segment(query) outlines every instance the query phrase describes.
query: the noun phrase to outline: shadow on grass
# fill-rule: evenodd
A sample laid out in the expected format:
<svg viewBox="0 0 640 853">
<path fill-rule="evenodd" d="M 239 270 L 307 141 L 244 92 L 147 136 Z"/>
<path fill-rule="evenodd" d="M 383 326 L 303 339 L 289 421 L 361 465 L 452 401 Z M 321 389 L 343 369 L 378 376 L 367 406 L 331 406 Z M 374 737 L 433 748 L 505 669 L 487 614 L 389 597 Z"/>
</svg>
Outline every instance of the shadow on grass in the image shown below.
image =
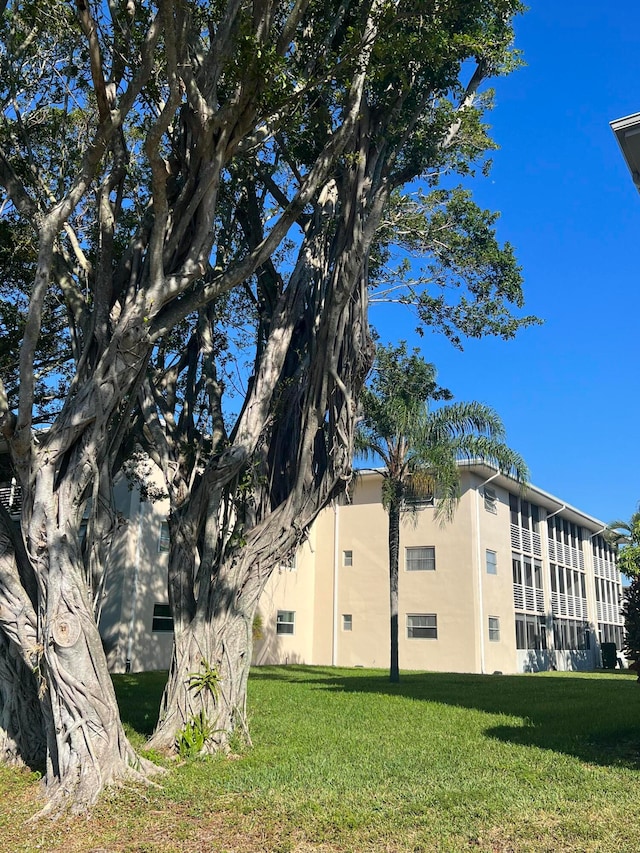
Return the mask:
<svg viewBox="0 0 640 853">
<path fill-rule="evenodd" d="M 168 675 L 167 671 L 153 671 L 155 672 L 138 673 L 127 675 L 112 675 L 113 681 L 123 724 L 130 727 L 146 738 L 150 737 L 157 723 L 161 699 Z"/>
<path fill-rule="evenodd" d="M 560 673 L 503 676 L 436 673 L 405 673 L 398 684 L 390 684 L 387 673 L 315 667 L 294 666 L 252 670 L 252 679 L 281 680 L 309 685 L 318 689 L 385 696 L 403 696 L 413 700 L 429 702 L 520 718 L 524 725 L 489 725 L 485 731 L 487 737 L 524 746 L 533 746 L 571 755 L 589 763 L 624 766 L 640 770 L 640 688 L 634 674 L 622 672 L 588 674 Z"/>
</svg>

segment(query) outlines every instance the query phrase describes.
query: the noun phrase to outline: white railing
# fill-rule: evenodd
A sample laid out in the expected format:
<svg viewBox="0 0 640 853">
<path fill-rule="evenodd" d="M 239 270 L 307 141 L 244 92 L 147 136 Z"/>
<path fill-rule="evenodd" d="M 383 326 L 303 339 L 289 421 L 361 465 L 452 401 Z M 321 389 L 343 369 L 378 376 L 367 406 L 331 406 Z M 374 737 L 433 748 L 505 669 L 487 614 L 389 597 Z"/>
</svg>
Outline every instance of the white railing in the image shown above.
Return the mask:
<svg viewBox="0 0 640 853">
<path fill-rule="evenodd" d="M 585 598 L 575 597 L 564 593 L 552 592 L 551 597 L 552 615 L 563 617 L 572 617 L 586 619 L 588 618 L 587 607 L 587 601 Z"/>
<path fill-rule="evenodd" d="M 616 564 L 596 556 L 594 556 L 594 569 L 595 575 L 612 581 L 618 584 L 619 580 L 619 573 Z"/>
<path fill-rule="evenodd" d="M 531 612 L 544 613 L 544 598 L 542 590 L 520 584 L 513 583 L 514 603 L 514 607 L 519 610 L 525 610 Z"/>
<path fill-rule="evenodd" d="M 20 514 L 22 507 L 22 492 L 21 487 L 17 484 L 14 483 L 10 484 L 0 484 L 0 501 L 4 507 L 12 516 Z"/>
<path fill-rule="evenodd" d="M 549 538 L 548 542 L 549 560 L 567 567 L 577 568 L 584 571 L 584 556 L 582 550 L 553 540 Z"/>
<path fill-rule="evenodd" d="M 597 602 L 597 617 L 599 622 L 604 622 L 616 625 L 623 624 L 623 619 L 616 605 L 605 602 Z"/>
<path fill-rule="evenodd" d="M 541 538 L 538 533 L 532 532 L 512 523 L 510 526 L 511 542 L 512 549 L 521 552 L 534 555 L 542 558 L 542 551 Z"/>
</svg>

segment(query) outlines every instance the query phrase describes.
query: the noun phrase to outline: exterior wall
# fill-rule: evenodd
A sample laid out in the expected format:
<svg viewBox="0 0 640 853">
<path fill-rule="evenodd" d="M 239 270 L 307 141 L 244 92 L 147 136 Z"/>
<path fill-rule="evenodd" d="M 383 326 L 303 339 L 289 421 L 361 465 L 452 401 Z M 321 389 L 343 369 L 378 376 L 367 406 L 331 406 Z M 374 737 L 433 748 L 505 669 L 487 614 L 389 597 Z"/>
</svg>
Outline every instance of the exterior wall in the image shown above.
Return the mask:
<svg viewBox="0 0 640 853">
<path fill-rule="evenodd" d="M 536 522 L 528 531 L 511 522 L 510 496 L 517 496 L 517 485 L 481 466 L 461 470 L 462 497 L 452 522 L 442 527 L 434 517 L 434 507 L 425 507 L 403 519 L 400 536 L 399 594 L 399 651 L 401 668 L 419 670 L 514 673 L 550 669 L 591 669 L 600 664 L 598 614 L 606 613 L 621 626 L 622 620 L 611 606 L 597 603 L 590 540 L 603 525 L 537 490 L 530 490 L 525 502 L 536 506 Z M 314 619 L 314 637 L 311 657 L 305 645 L 304 662 L 345 666 L 388 667 L 389 659 L 388 518 L 381 501 L 381 475 L 372 472 L 360 477 L 350 501 L 323 511 L 314 528 L 314 597 L 312 603 L 295 590 L 304 583 L 301 572 L 282 586 L 281 576 L 272 576 L 267 591 L 273 612 L 281 601 L 298 602 L 304 597 L 305 619 Z M 582 553 L 586 598 L 569 602 L 552 590 L 551 568 L 562 548 L 548 541 L 547 518 L 558 516 L 574 525 L 580 536 L 579 548 L 566 549 L 567 571 L 577 572 L 578 551 Z M 588 627 L 590 649 L 555 648 L 554 618 Z M 406 571 L 406 548 L 428 546 L 435 548 L 435 571 Z M 407 615 L 436 616 L 438 637 L 409 638 L 407 628 Z M 539 567 L 538 578 L 529 588 L 524 578 L 516 588 L 512 566 L 512 555 Z M 516 618 L 536 620 L 536 635 L 526 636 L 523 649 L 516 635 Z M 619 588 L 619 576 L 612 567 L 601 564 L 599 571 Z M 485 488 L 488 484 L 495 500 L 485 502 Z M 259 662 L 282 661 L 265 654 Z M 295 659 L 296 642 L 291 642 L 290 660 Z M 351 565 L 345 565 L 345 552 L 351 552 Z M 493 553 L 488 567 L 487 550 Z"/>
<path fill-rule="evenodd" d="M 314 616 L 314 556 L 316 533 L 314 529 L 309 539 L 298 551 L 294 564 L 290 566 L 282 566 L 274 572 L 261 597 L 258 610 L 262 623 L 262 638 L 255 643 L 253 659 L 255 664 L 309 664 L 313 662 Z M 278 611 L 294 612 L 293 634 L 278 634 L 277 629 L 277 621 Z"/>
<path fill-rule="evenodd" d="M 167 554 L 159 550 L 161 526 L 168 512 L 168 501 L 141 501 L 137 489 L 129 489 L 126 481 L 120 481 L 115 488 L 116 505 L 126 520 L 116 538 L 107 580 L 99 627 L 107 653 L 110 671 L 117 672 L 167 669 L 170 661 L 173 638 L 171 631 L 153 631 L 154 608 L 156 604 L 168 604 L 167 581 Z"/>
<path fill-rule="evenodd" d="M 531 489 L 525 501 L 537 507 L 530 531 L 513 522 L 512 509 L 518 486 L 482 465 L 461 468 L 461 499 L 453 520 L 444 526 L 436 520 L 434 507 L 426 506 L 404 516 L 400 533 L 399 578 L 399 655 L 402 669 L 490 673 L 592 668 L 600 664 L 599 638 L 617 631 L 622 622 L 616 611 L 620 589 L 618 572 L 600 543 L 597 557 L 591 552 L 603 525 L 539 490 Z M 296 556 L 295 566 L 283 566 L 270 577 L 258 606 L 263 636 L 254 646 L 255 665 L 292 663 L 386 668 L 389 664 L 388 518 L 381 501 L 382 478 L 377 471 L 360 475 L 349 499 L 323 510 Z M 115 543 L 100 624 L 111 670 L 121 672 L 168 668 L 173 633 L 153 629 L 155 605 L 167 605 L 166 578 L 167 556 L 159 547 L 161 527 L 168 510 L 167 502 L 141 502 L 137 492 L 122 484 L 117 489 L 118 508 L 127 519 Z M 590 649 L 556 648 L 553 621 L 558 619 L 588 627 Z M 551 579 L 554 561 L 565 560 L 575 588 L 576 573 L 584 568 L 585 589 L 571 598 L 553 587 Z M 406 570 L 406 548 L 434 548 L 435 569 Z M 512 556 L 540 564 L 533 588 L 513 581 Z M 553 543 L 548 535 L 556 526 L 555 517 L 574 525 L 571 536 L 579 530 L 579 548 Z M 438 628 L 412 632 L 429 636 L 409 637 L 408 616 L 435 617 Z M 527 629 L 517 635 L 516 620 Z M 278 616 L 289 621 L 278 629 Z"/>
<path fill-rule="evenodd" d="M 516 667 L 515 632 L 513 613 L 513 591 L 511 561 L 511 545 L 509 535 L 509 492 L 491 483 L 496 496 L 495 513 L 486 508 L 483 492 L 485 479 L 466 471 L 463 477 L 464 499 L 468 497 L 473 503 L 474 524 L 470 534 L 475 544 L 473 565 L 479 589 L 478 599 L 483 603 L 477 617 L 479 625 L 476 640 L 478 648 L 476 672 L 513 672 Z M 489 617 L 499 619 L 499 639 L 490 638 Z M 488 573 L 487 568 L 487 550 L 496 554 L 496 574 Z"/>
</svg>

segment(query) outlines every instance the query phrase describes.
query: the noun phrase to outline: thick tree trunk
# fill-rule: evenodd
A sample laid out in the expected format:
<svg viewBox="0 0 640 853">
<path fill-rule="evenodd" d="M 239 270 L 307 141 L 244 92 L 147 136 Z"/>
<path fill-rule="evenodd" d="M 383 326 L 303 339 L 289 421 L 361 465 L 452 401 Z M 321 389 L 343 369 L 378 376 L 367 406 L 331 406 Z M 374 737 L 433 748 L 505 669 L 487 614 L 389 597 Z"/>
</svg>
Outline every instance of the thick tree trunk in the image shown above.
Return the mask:
<svg viewBox="0 0 640 853">
<path fill-rule="evenodd" d="M 9 765 L 25 765 L 32 769 L 44 771 L 46 763 L 46 735 L 41 698 L 38 693 L 37 681 L 33 670 L 24 663 L 15 647 L 0 632 L 0 762 Z"/>
<path fill-rule="evenodd" d="M 12 551 L 9 537 L 2 537 L 6 548 L 0 558 L 0 620 L 5 641 L 0 649 L 0 674 L 4 755 L 10 760 L 24 760 L 32 766 L 44 765 L 47 802 L 42 814 L 56 813 L 69 807 L 75 812 L 82 812 L 95 803 L 104 786 L 125 778 L 144 779 L 154 765 L 136 756 L 123 731 L 115 694 L 93 612 L 78 535 L 82 511 L 69 497 L 77 492 L 79 472 L 68 469 L 61 474 L 45 451 L 38 461 L 32 487 L 23 506 L 22 528 L 28 532 L 26 568 Z"/>
<path fill-rule="evenodd" d="M 100 637 L 93 616 L 93 609 L 84 585 L 81 565 L 72 566 L 63 555 L 50 548 L 50 573 L 41 595 L 41 615 L 43 623 L 43 655 L 40 672 L 51 706 L 51 720 L 47 730 L 47 785 L 49 797 L 48 812 L 71 802 L 73 811 L 83 811 L 94 803 L 105 785 L 126 777 L 141 778 L 150 765 L 137 757 L 124 734 L 112 682 L 108 671 Z M 58 566 L 65 564 L 63 572 Z"/>
<path fill-rule="evenodd" d="M 399 550 L 400 518 L 400 507 L 399 500 L 394 496 L 391 500 L 388 508 L 389 524 L 388 544 L 389 548 L 389 583 L 390 605 L 390 681 L 397 684 L 400 680 L 399 661 Z"/>
<path fill-rule="evenodd" d="M 208 593 L 200 600 L 196 616 L 175 638 L 172 662 L 157 728 L 149 742 L 148 747 L 171 753 L 176 751 L 187 755 L 202 754 L 228 750 L 231 738 L 238 732 L 245 741 L 249 740 L 246 712 L 246 693 L 252 653 L 252 626 L 259 595 L 269 574 L 261 571 L 257 584 L 246 567 L 251 560 L 250 554 L 242 553 L 219 568 Z M 245 583 L 238 580 L 243 574 Z"/>
<path fill-rule="evenodd" d="M 34 769 L 44 770 L 46 762 L 46 738 L 45 720 L 50 716 L 47 697 L 40 692 L 37 676 L 38 651 L 35 603 L 37 599 L 36 584 L 19 533 L 7 512 L 0 504 L 0 737 L 0 761 L 10 765 L 25 764 Z"/>
</svg>

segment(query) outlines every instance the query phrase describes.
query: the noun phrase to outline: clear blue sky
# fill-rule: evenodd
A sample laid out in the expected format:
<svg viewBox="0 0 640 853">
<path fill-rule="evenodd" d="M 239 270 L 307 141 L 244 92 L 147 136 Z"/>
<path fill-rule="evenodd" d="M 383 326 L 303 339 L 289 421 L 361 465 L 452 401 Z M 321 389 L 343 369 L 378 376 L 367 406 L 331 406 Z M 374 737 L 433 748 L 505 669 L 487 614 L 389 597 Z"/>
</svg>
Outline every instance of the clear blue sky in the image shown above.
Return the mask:
<svg viewBox="0 0 640 853">
<path fill-rule="evenodd" d="M 422 349 L 423 355 L 438 366 L 440 382 L 451 389 L 457 400 L 479 400 L 496 408 L 506 424 L 509 444 L 526 458 L 533 483 L 600 519 L 628 518 L 640 500 L 640 399 L 637 392 L 640 345 L 640 194 L 635 188 L 608 122 L 640 110 L 640 35 L 637 0 L 609 3 L 593 0 L 532 0 L 531 8 L 517 24 L 517 45 L 524 53 L 526 67 L 496 82 L 496 107 L 489 118 L 499 148 L 490 178 L 473 183 L 474 196 L 481 205 L 501 212 L 498 235 L 513 244 L 524 273 L 526 310 L 546 320 L 543 326 L 526 329 L 510 342 L 491 339 L 469 342 L 461 354 L 433 333 L 414 340 L 410 316 L 386 312 L 384 323 L 376 312 L 372 318 L 385 342 L 405 338 Z"/>
</svg>

